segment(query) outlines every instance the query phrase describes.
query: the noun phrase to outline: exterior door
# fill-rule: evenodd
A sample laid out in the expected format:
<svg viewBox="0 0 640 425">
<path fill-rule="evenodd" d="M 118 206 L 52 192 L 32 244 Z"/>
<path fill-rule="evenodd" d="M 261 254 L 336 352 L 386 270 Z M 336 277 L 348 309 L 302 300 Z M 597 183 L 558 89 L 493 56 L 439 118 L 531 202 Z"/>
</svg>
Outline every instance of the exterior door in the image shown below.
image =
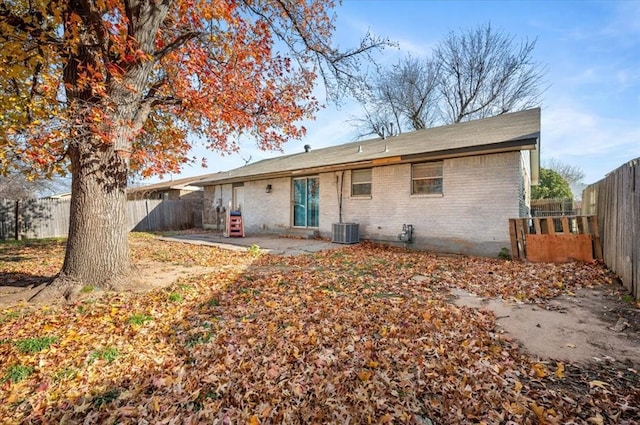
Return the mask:
<svg viewBox="0 0 640 425">
<path fill-rule="evenodd" d="M 233 190 L 233 195 L 232 210 L 237 211 L 242 211 L 242 209 L 244 202 L 244 187 L 240 186 L 238 187 L 234 187 Z"/>
<path fill-rule="evenodd" d="M 309 177 L 307 178 L 298 178 L 293 180 L 293 227 L 319 227 L 319 177 Z"/>
</svg>

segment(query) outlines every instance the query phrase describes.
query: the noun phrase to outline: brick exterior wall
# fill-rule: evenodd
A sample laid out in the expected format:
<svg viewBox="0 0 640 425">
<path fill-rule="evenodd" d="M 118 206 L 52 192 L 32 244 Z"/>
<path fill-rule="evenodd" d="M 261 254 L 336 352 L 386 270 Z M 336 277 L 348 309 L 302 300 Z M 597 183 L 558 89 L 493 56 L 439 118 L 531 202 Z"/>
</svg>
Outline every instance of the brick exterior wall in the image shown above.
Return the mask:
<svg viewBox="0 0 640 425">
<path fill-rule="evenodd" d="M 503 247 L 509 247 L 508 219 L 520 216 L 522 210 L 521 201 L 526 195 L 528 176 L 524 177 L 523 159 L 520 151 L 443 160 L 443 195 L 411 195 L 411 164 L 405 164 L 376 167 L 372 169 L 372 196 L 364 198 L 351 198 L 350 171 L 325 173 L 320 174 L 320 235 L 331 238 L 332 224 L 339 221 L 339 202 L 340 182 L 343 177 L 342 221 L 359 223 L 360 238 L 397 244 L 403 224 L 412 224 L 414 228 L 414 241 L 406 246 L 442 252 L 496 256 Z M 281 178 L 245 183 L 244 190 L 245 207 L 243 213 L 246 232 L 286 233 L 291 227 L 291 178 Z M 205 191 L 205 228 L 211 228 L 212 218 L 208 206 L 213 204 L 214 190 L 209 186 Z M 227 205 L 232 196 L 231 185 L 224 185 L 215 189 L 218 199 L 222 193 L 223 205 Z M 266 184 L 272 184 L 272 193 L 265 193 Z"/>
<path fill-rule="evenodd" d="M 349 172 L 345 173 L 345 197 L 343 203 L 343 222 L 359 222 L 361 238 L 397 243 L 397 235 L 401 232 L 403 224 L 412 224 L 414 229 L 414 241 L 411 245 L 417 248 L 446 252 L 496 256 L 502 247 L 509 247 L 508 219 L 519 216 L 519 205 L 521 174 L 519 152 L 468 157 L 445 160 L 443 164 L 443 195 L 411 195 L 411 164 L 373 168 L 372 176 L 373 182 L 371 199 L 354 198 L 348 197 L 350 185 Z M 330 224 L 321 222 L 321 232 L 330 232 Z"/>
<path fill-rule="evenodd" d="M 245 225 L 245 232 L 285 233 L 291 226 L 290 212 L 291 208 L 291 189 L 292 191 L 291 179 L 287 178 L 281 178 L 277 179 L 268 179 L 245 183 L 244 190 L 244 197 L 245 207 L 243 211 L 243 217 Z M 270 193 L 266 193 L 266 187 L 270 183 L 272 187 Z"/>
<path fill-rule="evenodd" d="M 520 183 L 519 199 L 520 211 L 520 217 L 530 217 L 531 193 L 531 184 L 530 161 L 530 151 L 521 151 L 520 172 L 521 176 Z"/>
<path fill-rule="evenodd" d="M 224 184 L 226 185 L 208 186 L 204 187 L 204 192 L 203 215 L 202 224 L 204 229 L 219 230 L 223 230 L 224 226 L 224 221 L 225 215 L 223 209 L 228 207 L 228 203 L 232 198 L 232 184 Z"/>
<path fill-rule="evenodd" d="M 245 232 L 252 233 L 264 232 L 269 233 L 284 233 L 291 228 L 290 212 L 291 208 L 291 178 L 279 178 L 277 179 L 268 179 L 244 183 L 243 190 L 244 205 L 242 211 Z M 205 199 L 203 226 L 206 229 L 222 230 L 223 226 L 219 220 L 225 216 L 222 212 L 218 212 L 216 207 L 219 205 L 226 210 L 233 198 L 233 188 L 231 184 L 213 186 L 207 186 L 204 193 Z M 266 184 L 271 184 L 272 188 L 270 193 L 266 193 Z"/>
</svg>

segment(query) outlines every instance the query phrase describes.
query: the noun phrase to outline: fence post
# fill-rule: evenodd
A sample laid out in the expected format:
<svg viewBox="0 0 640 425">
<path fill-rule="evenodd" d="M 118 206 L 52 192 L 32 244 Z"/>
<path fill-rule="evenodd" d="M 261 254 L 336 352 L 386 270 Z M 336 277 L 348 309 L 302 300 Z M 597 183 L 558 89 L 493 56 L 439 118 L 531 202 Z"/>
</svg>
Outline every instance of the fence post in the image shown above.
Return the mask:
<svg viewBox="0 0 640 425">
<path fill-rule="evenodd" d="M 589 223 L 589 227 L 591 232 L 593 236 L 593 246 L 596 259 L 603 260 L 603 253 L 599 231 L 599 227 L 598 219 L 597 215 L 593 215 L 588 217 Z"/>
<path fill-rule="evenodd" d="M 15 240 L 20 240 L 19 223 L 20 225 L 20 201 L 16 199 L 15 208 L 15 221 L 14 236 Z"/>
<path fill-rule="evenodd" d="M 521 258 L 520 257 L 519 253 L 517 244 L 518 244 L 516 231 L 515 224 L 515 219 L 509 219 L 509 229 L 511 245 L 511 256 L 513 260 Z"/>
<path fill-rule="evenodd" d="M 147 226 L 147 231 L 149 231 L 151 230 L 149 214 L 148 199 L 145 199 L 146 218 Z"/>
</svg>

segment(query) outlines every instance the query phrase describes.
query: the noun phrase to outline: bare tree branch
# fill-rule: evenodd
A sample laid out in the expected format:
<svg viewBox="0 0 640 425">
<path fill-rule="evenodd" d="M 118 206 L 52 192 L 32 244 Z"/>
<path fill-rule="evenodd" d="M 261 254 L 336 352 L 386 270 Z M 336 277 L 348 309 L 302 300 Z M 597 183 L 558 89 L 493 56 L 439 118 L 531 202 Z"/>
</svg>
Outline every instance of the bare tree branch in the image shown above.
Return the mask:
<svg viewBox="0 0 640 425">
<path fill-rule="evenodd" d="M 382 130 L 389 136 L 391 131 L 400 133 L 406 130 L 415 130 L 430 127 L 438 117 L 438 64 L 430 60 L 421 60 L 409 56 L 401 60 L 390 69 L 380 71 L 374 80 L 370 83 L 371 89 L 368 97 L 361 100 L 365 114 L 364 118 L 351 120 L 360 127 L 362 135 L 375 134 L 382 136 Z M 390 128 L 389 123 L 394 123 L 395 130 Z"/>
<path fill-rule="evenodd" d="M 276 0 L 280 13 L 287 17 L 285 26 L 282 21 L 270 16 L 268 8 L 262 8 L 256 3 L 245 1 L 245 6 L 255 14 L 266 21 L 275 35 L 281 41 L 294 53 L 293 57 L 300 63 L 311 59 L 326 89 L 327 98 L 336 102 L 348 95 L 358 96 L 366 90 L 365 72 L 363 72 L 363 60 L 369 63 L 374 63 L 373 53 L 395 45 L 387 39 L 381 38 L 368 33 L 362 38 L 358 46 L 345 50 L 341 50 L 331 45 L 329 40 L 326 36 L 333 28 L 333 19 L 328 20 L 324 29 L 312 31 L 306 27 L 303 10 L 290 0 Z"/>
<path fill-rule="evenodd" d="M 519 110 L 538 104 L 544 70 L 532 60 L 536 41 L 525 41 L 517 45 L 512 36 L 502 32 L 496 32 L 488 23 L 475 29 L 457 34 L 452 32 L 436 47 L 435 58 L 440 65 L 440 89 L 446 105 L 446 122 L 457 122 L 502 114 L 510 111 Z"/>
<path fill-rule="evenodd" d="M 584 171 L 578 166 L 568 164 L 558 160 L 554 158 L 545 161 L 544 167 L 552 170 L 556 172 L 561 176 L 571 185 L 576 185 L 582 183 L 586 175 Z"/>
<path fill-rule="evenodd" d="M 173 51 L 177 50 L 181 47 L 186 43 L 191 40 L 204 35 L 203 33 L 194 31 L 190 31 L 179 35 L 178 37 L 161 49 L 154 52 L 153 56 L 156 61 L 160 60 Z"/>
<path fill-rule="evenodd" d="M 383 138 L 392 135 L 398 131 L 396 126 L 394 124 L 395 118 L 392 111 L 389 109 L 380 109 L 378 108 L 370 110 L 365 106 L 363 104 L 363 117 L 351 117 L 350 122 L 359 129 L 355 139 L 357 139 L 373 135 Z"/>
<path fill-rule="evenodd" d="M 352 119 L 362 135 L 380 134 L 381 122 L 388 122 L 395 117 L 400 129 L 416 130 L 443 123 L 451 123 L 492 116 L 525 109 L 539 105 L 544 73 L 546 69 L 533 61 L 534 42 L 525 41 L 517 44 L 514 37 L 494 30 L 489 23 L 472 30 L 460 33 L 451 32 L 438 45 L 432 58 L 420 60 L 408 56 L 389 69 L 380 70 L 373 79 L 367 96 L 363 96 L 359 99 L 364 111 L 364 117 Z"/>
<path fill-rule="evenodd" d="M 15 171 L 5 175 L 0 175 L 0 199 L 11 199 L 16 200 L 20 199 L 35 198 L 52 194 L 56 192 L 70 191 L 70 183 L 67 178 L 58 177 L 49 179 L 45 178 L 27 179 L 24 173 L 19 171 Z"/>
</svg>

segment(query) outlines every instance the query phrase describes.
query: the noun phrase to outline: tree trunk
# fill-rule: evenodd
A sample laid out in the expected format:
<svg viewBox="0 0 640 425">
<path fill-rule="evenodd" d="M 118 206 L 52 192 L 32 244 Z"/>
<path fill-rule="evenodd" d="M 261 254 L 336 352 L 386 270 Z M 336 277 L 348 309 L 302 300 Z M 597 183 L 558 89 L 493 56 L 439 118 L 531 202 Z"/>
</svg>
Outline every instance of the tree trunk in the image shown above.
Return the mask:
<svg viewBox="0 0 640 425">
<path fill-rule="evenodd" d="M 87 135 L 71 142 L 68 153 L 71 160 L 72 174 L 72 189 L 69 230 L 64 263 L 60 274 L 48 285 L 32 296 L 30 300 L 48 302 L 63 297 L 68 301 L 74 300 L 85 285 L 103 289 L 121 289 L 126 287 L 131 269 L 128 246 L 128 223 L 126 189 L 129 161 L 128 156 L 121 150 L 117 149 L 118 143 L 106 143 L 100 137 L 86 133 Z M 131 134 L 131 128 L 113 126 L 114 138 L 125 137 Z"/>
<path fill-rule="evenodd" d="M 129 21 L 129 47 L 146 54 L 144 59 L 131 60 L 123 56 L 121 51 L 106 49 L 105 27 L 95 23 L 95 13 L 87 2 L 73 0 L 68 2 L 65 18 L 65 37 L 69 37 L 69 56 L 64 64 L 63 75 L 71 126 L 68 153 L 71 162 L 72 184 L 71 209 L 68 238 L 64 263 L 58 278 L 49 286 L 32 298 L 43 298 L 60 294 L 71 300 L 85 284 L 110 290 L 125 287 L 131 268 L 129 256 L 126 188 L 129 169 L 129 157 L 135 137 L 144 125 L 151 107 L 151 101 L 143 103 L 144 93 L 154 65 L 155 37 L 168 12 L 170 2 L 128 2 L 126 10 Z M 106 64 L 115 64 L 118 71 L 109 70 Z M 95 81 L 95 85 L 87 84 L 86 80 Z M 78 28 L 78 18 L 82 21 Z"/>
<path fill-rule="evenodd" d="M 61 278 L 67 278 L 85 285 L 90 285 L 107 289 L 120 285 L 122 279 L 128 275 L 130 268 L 127 234 L 128 236 L 126 185 L 128 166 L 126 158 L 120 158 L 113 146 L 105 146 L 103 142 L 89 136 L 88 139 L 73 145 L 69 152 L 72 165 L 72 188 L 70 224 L 64 264 L 61 273 Z"/>
</svg>

